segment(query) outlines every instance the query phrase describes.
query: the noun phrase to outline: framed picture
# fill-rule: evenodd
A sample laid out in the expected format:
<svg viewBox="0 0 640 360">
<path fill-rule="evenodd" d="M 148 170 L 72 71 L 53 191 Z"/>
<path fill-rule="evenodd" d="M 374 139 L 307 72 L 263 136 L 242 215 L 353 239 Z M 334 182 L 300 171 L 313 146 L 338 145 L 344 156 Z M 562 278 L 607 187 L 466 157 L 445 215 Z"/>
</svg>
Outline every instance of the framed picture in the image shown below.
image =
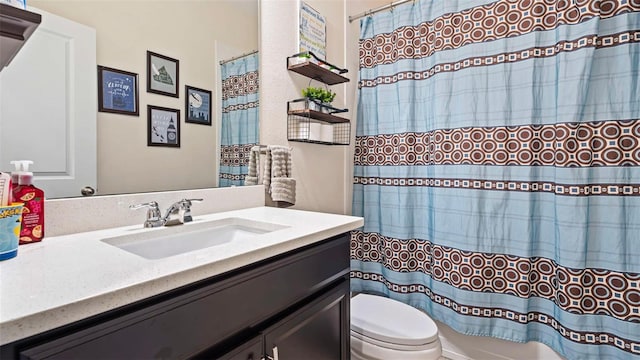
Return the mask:
<svg viewBox="0 0 640 360">
<path fill-rule="evenodd" d="M 180 147 L 180 110 L 150 105 L 148 105 L 148 146 Z"/>
<path fill-rule="evenodd" d="M 98 111 L 118 114 L 139 116 L 138 80 L 138 74 L 102 66 L 98 66 Z"/>
<path fill-rule="evenodd" d="M 197 88 L 186 85 L 185 88 L 185 122 L 188 123 L 202 124 L 211 126 L 211 91 Z"/>
<path fill-rule="evenodd" d="M 179 97 L 178 91 L 179 87 L 179 61 L 153 52 L 147 51 L 147 92 L 160 94 L 175 97 Z"/>
</svg>

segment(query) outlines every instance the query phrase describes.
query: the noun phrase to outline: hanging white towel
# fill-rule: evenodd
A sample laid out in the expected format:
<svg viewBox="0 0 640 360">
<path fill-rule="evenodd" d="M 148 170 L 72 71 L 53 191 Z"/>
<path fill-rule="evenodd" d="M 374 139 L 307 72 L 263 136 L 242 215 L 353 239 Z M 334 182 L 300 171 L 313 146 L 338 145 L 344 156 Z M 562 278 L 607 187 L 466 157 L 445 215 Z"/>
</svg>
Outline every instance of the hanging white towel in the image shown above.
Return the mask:
<svg viewBox="0 0 640 360">
<path fill-rule="evenodd" d="M 271 182 L 271 197 L 273 201 L 278 202 L 284 202 L 294 206 L 296 199 L 296 180 L 292 178 L 273 178 Z"/>
<path fill-rule="evenodd" d="M 270 184 L 264 186 L 269 186 L 271 197 L 274 202 L 284 202 L 294 206 L 296 198 L 296 180 L 292 178 L 292 166 L 291 151 L 289 147 L 274 145 L 270 145 L 268 148 L 267 162 L 265 166 L 265 182 L 270 178 Z M 267 177 L 267 169 L 270 169 L 270 173 Z"/>
<path fill-rule="evenodd" d="M 262 183 L 268 191 L 268 192 L 272 191 L 270 189 L 271 179 L 272 155 L 269 146 L 265 151 L 264 169 L 263 174 L 263 179 Z"/>
<path fill-rule="evenodd" d="M 245 179 L 244 185 L 258 185 L 258 175 L 259 177 L 258 170 L 260 165 L 260 161 L 259 157 L 260 153 L 260 146 L 253 146 L 250 151 L 250 155 L 248 169 L 248 173 Z"/>
</svg>

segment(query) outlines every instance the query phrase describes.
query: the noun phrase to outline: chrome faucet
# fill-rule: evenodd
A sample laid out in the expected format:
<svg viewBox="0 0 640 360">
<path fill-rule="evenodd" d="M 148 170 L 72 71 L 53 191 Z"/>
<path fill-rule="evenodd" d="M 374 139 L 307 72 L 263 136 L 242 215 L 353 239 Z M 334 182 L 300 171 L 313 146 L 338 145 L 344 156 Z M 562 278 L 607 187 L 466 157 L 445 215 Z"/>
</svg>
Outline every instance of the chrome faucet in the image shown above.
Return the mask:
<svg viewBox="0 0 640 360">
<path fill-rule="evenodd" d="M 192 202 L 200 202 L 204 199 L 183 199 L 173 204 L 168 208 L 166 213 L 162 220 L 165 226 L 176 225 L 182 224 L 193 220 L 191 214 L 191 208 Z"/>
<path fill-rule="evenodd" d="M 146 228 L 163 226 L 164 222 L 161 217 L 161 213 L 157 202 L 151 200 L 151 202 L 133 205 L 130 205 L 129 208 L 133 210 L 143 208 L 148 208 L 147 217 L 144 223 L 144 227 Z"/>
<path fill-rule="evenodd" d="M 191 210 L 192 202 L 199 202 L 204 200 L 202 199 L 183 199 L 172 204 L 167 210 L 166 214 L 162 216 L 157 202 L 153 201 L 146 203 L 131 205 L 128 207 L 133 210 L 148 207 L 147 217 L 144 223 L 144 228 L 177 225 L 192 221 Z"/>
</svg>

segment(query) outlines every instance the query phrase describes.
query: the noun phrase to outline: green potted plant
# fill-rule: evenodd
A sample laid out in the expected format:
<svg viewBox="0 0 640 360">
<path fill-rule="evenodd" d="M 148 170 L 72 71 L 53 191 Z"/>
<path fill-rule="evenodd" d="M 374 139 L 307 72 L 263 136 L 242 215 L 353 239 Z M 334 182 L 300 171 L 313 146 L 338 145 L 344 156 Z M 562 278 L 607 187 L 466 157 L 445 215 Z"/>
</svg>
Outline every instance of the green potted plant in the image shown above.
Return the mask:
<svg viewBox="0 0 640 360">
<path fill-rule="evenodd" d="M 316 87 L 308 87 L 304 89 L 303 88 L 302 93 L 303 97 L 309 99 L 309 109 L 311 110 L 327 112 L 328 113 L 330 109 L 325 106 L 330 106 L 333 100 L 335 99 L 336 93 L 330 90 L 326 90 L 322 88 Z"/>
<path fill-rule="evenodd" d="M 312 87 L 308 87 L 302 90 L 302 95 L 309 100 L 308 103 L 308 109 L 316 111 L 321 111 L 321 105 L 322 101 L 321 101 L 323 90 L 322 88 Z"/>
<path fill-rule="evenodd" d="M 337 93 L 330 91 L 332 90 L 323 90 L 321 94 L 321 96 L 320 100 L 323 104 L 322 111 L 326 113 L 330 113 L 332 109 L 331 104 L 335 98 L 336 94 Z"/>
</svg>

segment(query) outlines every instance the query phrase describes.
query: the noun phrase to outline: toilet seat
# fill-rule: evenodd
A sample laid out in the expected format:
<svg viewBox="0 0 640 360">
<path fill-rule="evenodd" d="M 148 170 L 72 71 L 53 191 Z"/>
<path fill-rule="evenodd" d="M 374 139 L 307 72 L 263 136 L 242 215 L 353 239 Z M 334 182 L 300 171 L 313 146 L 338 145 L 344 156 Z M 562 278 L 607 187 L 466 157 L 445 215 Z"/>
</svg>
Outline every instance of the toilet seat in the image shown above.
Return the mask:
<svg viewBox="0 0 640 360">
<path fill-rule="evenodd" d="M 380 296 L 367 294 L 358 294 L 351 299 L 351 335 L 360 339 L 365 342 L 371 343 L 384 348 L 409 351 L 413 351 L 425 349 L 431 349 L 434 345 L 439 346 L 438 329 L 434 321 L 426 314 L 415 308 L 401 302 Z"/>
<path fill-rule="evenodd" d="M 436 341 L 424 344 L 418 345 L 408 345 L 396 344 L 388 342 L 384 342 L 361 334 L 351 330 L 350 334 L 351 336 L 351 341 L 353 344 L 355 339 L 359 340 L 360 342 L 386 349 L 393 350 L 403 351 L 408 352 L 413 352 L 430 351 L 440 347 L 439 341 Z"/>
</svg>

